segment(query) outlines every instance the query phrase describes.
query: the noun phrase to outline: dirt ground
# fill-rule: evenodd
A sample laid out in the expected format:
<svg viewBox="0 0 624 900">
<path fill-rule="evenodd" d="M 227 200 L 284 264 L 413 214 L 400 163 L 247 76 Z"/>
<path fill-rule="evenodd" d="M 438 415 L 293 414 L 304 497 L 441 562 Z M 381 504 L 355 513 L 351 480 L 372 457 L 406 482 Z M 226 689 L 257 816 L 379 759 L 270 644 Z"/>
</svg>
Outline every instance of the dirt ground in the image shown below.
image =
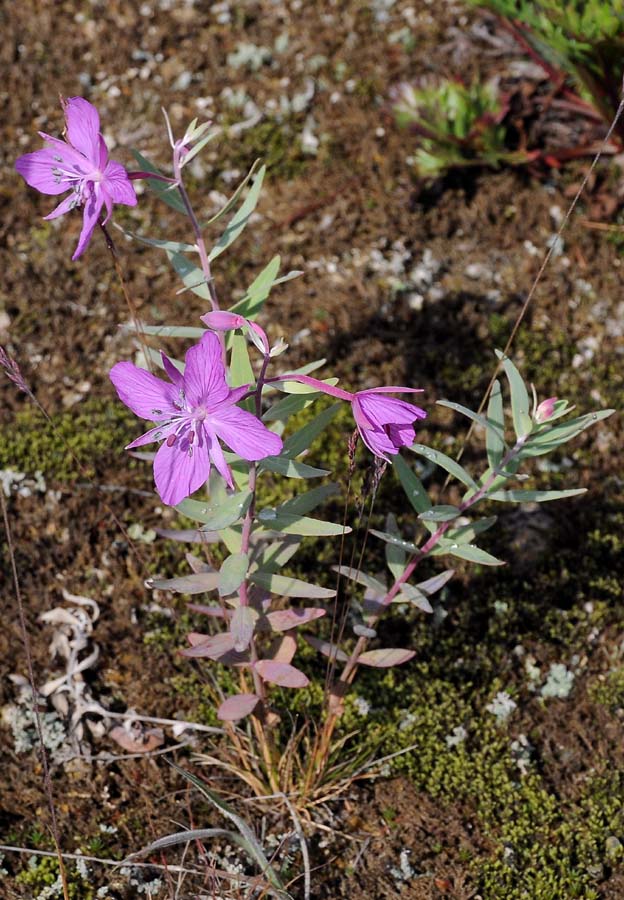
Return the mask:
<svg viewBox="0 0 624 900">
<path fill-rule="evenodd" d="M 0 381 L 0 467 L 25 473 L 5 489 L 37 680 L 42 683 L 63 670 L 49 652 L 53 629 L 38 617 L 65 602 L 62 590 L 98 601 L 100 613 L 92 635 L 100 656 L 86 677 L 90 692 L 109 709 L 167 718 L 198 718 L 196 699 L 178 687 L 196 668 L 175 655 L 176 643 L 165 635 L 183 616 L 183 604 L 164 594 L 156 603 L 142 583 L 149 573 L 183 571 L 182 550 L 151 540 L 148 529 L 171 522 L 154 501 L 148 468 L 129 464 L 122 449 L 136 426 L 117 409 L 107 371 L 137 348 L 117 326 L 130 316 L 101 235 L 77 263 L 70 262 L 79 231 L 79 217 L 43 222 L 54 201 L 28 190 L 12 168 L 17 155 L 40 147 L 37 130 L 58 134 L 63 126 L 58 96 L 84 95 L 98 107 L 112 156 L 130 166 L 132 146 L 166 167 L 167 147 L 160 106 L 167 108 L 178 131 L 196 115 L 229 125 L 259 117 L 257 122 L 211 146 L 192 169 L 192 194 L 206 213 L 259 156 L 267 158 L 270 170 L 255 222 L 215 270 L 220 296 L 236 299 L 270 258 L 279 252 L 282 271 L 302 269 L 304 276 L 273 292 L 263 319 L 272 337 L 286 336 L 289 366 L 322 357 L 349 388 L 399 382 L 422 387 L 431 418 L 421 440 L 457 424 L 432 404 L 445 396 L 475 407 L 492 372 L 494 348 L 503 345 L 586 163 L 559 170 L 470 171 L 427 185 L 417 182 L 410 164 L 414 138 L 395 129 L 388 107 L 389 89 L 401 80 L 448 73 L 488 74 L 510 61 L 478 38 L 479 14 L 457 3 L 392 0 L 221 2 L 23 2 L 0 5 L 0 166 L 0 342 L 18 360 L 33 391 L 63 433 L 70 433 L 87 472 L 79 470 L 8 380 Z M 495 648 L 495 573 L 462 580 L 449 590 L 449 616 L 436 636 L 416 631 L 431 676 L 473 684 L 484 698 L 499 677 L 520 686 L 515 648 L 523 643 L 543 669 L 564 660 L 576 674 L 572 697 L 544 702 L 520 687 L 510 740 L 525 734 L 535 750 L 537 776 L 569 832 L 601 812 L 578 799 L 588 778 L 621 771 L 622 759 L 622 426 L 616 415 L 578 441 L 552 476 L 554 487 L 585 486 L 587 496 L 537 513 L 505 512 L 493 541 L 511 564 L 501 583 L 525 597 Z M 313 898 L 615 898 L 624 896 L 621 851 L 624 823 L 614 810 L 589 860 L 578 847 L 550 882 L 496 868 L 514 855 L 496 812 L 486 815 L 468 790 L 456 799 L 409 766 L 371 784 L 358 783 L 309 822 Z M 618 169 L 603 165 L 543 279 L 518 339 L 515 357 L 542 397 L 567 396 L 581 411 L 622 405 L 623 316 L 621 242 L 586 225 L 618 189 Z M 128 758 L 118 744 L 85 731 L 83 742 L 98 759 L 57 758 L 51 774 L 63 849 L 116 860 L 174 829 L 220 824 L 160 756 Z M 50 850 L 49 821 L 39 764 L 32 748 L 17 747 L 9 725 L 1 728 L 0 844 Z M 114 232 L 130 297 L 144 322 L 198 325 L 203 301 L 179 287 L 163 255 Z M 87 878 L 74 877 L 72 897 L 219 897 L 218 878 L 189 878 L 175 895 L 177 875 L 159 870 L 113 874 L 94 863 Z M 26 669 L 5 539 L 1 559 L 0 703 L 15 710 Z M 188 239 L 179 218 L 145 191 L 136 208 L 116 216 L 125 228 L 153 236 Z M 293 827 L 285 811 L 235 798 L 241 787 L 216 774 L 213 781 L 260 831 L 283 835 Z M 48 870 L 27 869 L 28 857 L 5 852 L 5 897 L 43 897 Z M 136 554 L 120 532 L 115 519 L 135 528 Z M 229 848 L 216 867 L 238 864 Z M 295 840 L 291 877 L 302 869 Z M 300 879 L 292 885 L 293 896 L 304 897 Z M 187 750 L 172 756 L 191 767 Z"/>
</svg>

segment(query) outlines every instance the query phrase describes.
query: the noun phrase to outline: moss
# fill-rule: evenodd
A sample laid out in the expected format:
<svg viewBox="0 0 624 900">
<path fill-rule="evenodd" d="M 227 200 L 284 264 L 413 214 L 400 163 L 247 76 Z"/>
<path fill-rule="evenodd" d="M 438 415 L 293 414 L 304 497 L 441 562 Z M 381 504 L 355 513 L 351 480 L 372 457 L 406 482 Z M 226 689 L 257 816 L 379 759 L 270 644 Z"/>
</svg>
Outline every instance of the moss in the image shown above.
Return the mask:
<svg viewBox="0 0 624 900">
<path fill-rule="evenodd" d="M 613 712 L 624 709 L 624 665 L 615 669 L 606 676 L 595 682 L 590 688 L 590 696 L 594 701 L 603 705 Z"/>
<path fill-rule="evenodd" d="M 76 462 L 72 457 L 72 452 L 91 476 L 109 463 L 113 454 L 121 458 L 124 446 L 136 430 L 136 418 L 121 404 L 113 404 L 94 399 L 54 416 L 52 427 L 34 407 L 29 407 L 17 413 L 10 428 L 4 428 L 0 437 L 0 468 L 10 468 L 30 474 L 40 471 L 47 478 L 65 481 L 81 477 L 81 473 Z"/>
<path fill-rule="evenodd" d="M 29 896 L 36 900 L 39 894 L 56 883 L 59 876 L 59 868 L 58 859 L 51 857 L 32 857 L 27 868 L 16 876 L 16 883 L 30 889 Z M 67 865 L 66 870 L 70 900 L 93 900 L 95 893 L 93 886 L 83 877 L 74 865 Z"/>
<path fill-rule="evenodd" d="M 302 152 L 300 142 L 297 138 L 300 128 L 294 118 L 279 122 L 273 119 L 266 119 L 245 131 L 231 146 L 230 166 L 248 170 L 256 159 L 261 159 L 268 169 L 271 176 L 288 181 L 301 175 L 309 158 Z"/>
</svg>

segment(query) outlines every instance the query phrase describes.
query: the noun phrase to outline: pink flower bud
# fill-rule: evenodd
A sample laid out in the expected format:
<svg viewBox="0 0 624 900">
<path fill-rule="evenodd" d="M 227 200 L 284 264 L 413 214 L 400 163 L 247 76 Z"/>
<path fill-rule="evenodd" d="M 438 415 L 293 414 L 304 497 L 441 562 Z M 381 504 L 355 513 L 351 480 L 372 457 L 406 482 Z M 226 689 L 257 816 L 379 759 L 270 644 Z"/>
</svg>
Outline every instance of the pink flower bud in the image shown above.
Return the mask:
<svg viewBox="0 0 624 900">
<path fill-rule="evenodd" d="M 242 316 L 225 311 L 212 311 L 200 317 L 201 319 L 210 329 L 218 331 L 226 331 L 238 329 L 244 327 L 246 323 L 246 319 Z"/>
<path fill-rule="evenodd" d="M 536 423 L 540 424 L 548 420 L 553 414 L 555 405 L 557 401 L 557 397 L 551 397 L 541 402 L 537 408 L 534 417 Z"/>
</svg>

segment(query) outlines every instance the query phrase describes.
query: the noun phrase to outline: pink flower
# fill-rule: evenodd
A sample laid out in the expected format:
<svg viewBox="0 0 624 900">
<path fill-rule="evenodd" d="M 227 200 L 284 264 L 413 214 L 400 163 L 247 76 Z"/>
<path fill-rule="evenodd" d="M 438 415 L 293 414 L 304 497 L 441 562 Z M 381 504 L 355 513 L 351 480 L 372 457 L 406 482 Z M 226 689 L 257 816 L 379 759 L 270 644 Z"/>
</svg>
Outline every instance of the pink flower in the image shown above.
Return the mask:
<svg viewBox="0 0 624 900">
<path fill-rule="evenodd" d="M 309 386 L 338 399 L 350 402 L 357 427 L 362 440 L 375 456 L 388 461 L 388 455 L 395 455 L 401 447 L 413 443 L 415 439 L 414 421 L 425 418 L 427 414 L 423 409 L 398 399 L 381 396 L 387 393 L 417 393 L 423 390 L 396 386 L 379 387 L 358 392 L 354 394 L 310 376 L 293 373 L 267 381 L 295 381 Z"/>
<path fill-rule="evenodd" d="M 553 415 L 556 402 L 558 398 L 556 396 L 545 400 L 540 403 L 535 411 L 534 418 L 535 422 L 539 424 L 543 423 L 549 419 Z"/>
<path fill-rule="evenodd" d="M 391 386 L 360 391 L 353 395 L 352 404 L 353 415 L 362 440 L 375 456 L 388 460 L 388 455 L 395 455 L 402 446 L 407 446 L 415 442 L 415 431 L 413 425 L 415 421 L 426 417 L 426 412 L 420 408 L 404 401 L 389 397 L 383 397 L 385 393 L 400 393 L 415 392 L 415 389 Z"/>
<path fill-rule="evenodd" d="M 14 165 L 28 185 L 46 195 L 59 195 L 68 191 L 72 192 L 44 219 L 51 220 L 83 205 L 83 227 L 72 260 L 77 259 L 84 251 L 98 222 L 103 206 L 107 206 L 104 224 L 111 217 L 113 202 L 133 206 L 137 203 L 136 194 L 126 171 L 122 165 L 109 159 L 107 148 L 100 130 L 99 116 L 95 107 L 83 98 L 76 97 L 63 101 L 66 124 L 66 140 L 57 139 L 43 132 L 38 132 L 47 144 L 44 148 L 21 156 Z"/>
<path fill-rule="evenodd" d="M 189 349 L 185 358 L 185 370 L 183 375 L 163 353 L 163 365 L 171 382 L 166 382 L 128 362 L 117 363 L 110 371 L 110 377 L 122 402 L 141 418 L 157 422 L 156 426 L 129 444 L 126 450 L 163 439 L 154 461 L 154 475 L 157 490 L 163 502 L 173 506 L 192 494 L 207 481 L 212 461 L 229 486 L 233 487 L 232 476 L 220 446 L 219 439 L 243 459 L 253 461 L 281 453 L 282 439 L 267 429 L 256 416 L 234 405 L 248 390 L 248 385 L 231 390 L 226 382 L 220 341 L 214 333 L 206 333 L 198 344 Z"/>
</svg>

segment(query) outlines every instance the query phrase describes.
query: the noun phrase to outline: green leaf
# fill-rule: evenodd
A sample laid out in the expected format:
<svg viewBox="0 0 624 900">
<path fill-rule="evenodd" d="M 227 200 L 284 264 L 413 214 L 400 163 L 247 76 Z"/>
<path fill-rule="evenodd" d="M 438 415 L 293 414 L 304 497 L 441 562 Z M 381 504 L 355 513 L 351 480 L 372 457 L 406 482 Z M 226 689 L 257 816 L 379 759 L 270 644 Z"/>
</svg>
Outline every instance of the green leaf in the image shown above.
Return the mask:
<svg viewBox="0 0 624 900">
<path fill-rule="evenodd" d="M 529 395 L 524 382 L 518 370 L 511 360 L 503 355 L 500 351 L 496 351 L 497 358 L 502 361 L 504 370 L 510 387 L 513 423 L 516 436 L 520 438 L 531 432 L 533 424 L 530 412 L 530 404 Z"/>
<path fill-rule="evenodd" d="M 280 255 L 275 255 L 267 265 L 251 284 L 243 298 L 231 307 L 229 311 L 243 316 L 249 319 L 254 318 L 261 309 L 264 302 L 269 295 L 273 285 L 275 284 L 276 277 L 280 264 Z"/>
<path fill-rule="evenodd" d="M 544 502 L 568 498 L 580 495 L 586 493 L 585 487 L 580 489 L 558 490 L 511 490 L 507 491 L 503 490 L 496 491 L 487 494 L 487 499 L 503 502 L 513 502 L 517 503 L 536 502 Z"/>
<path fill-rule="evenodd" d="M 347 534 L 351 532 L 351 528 L 317 519 L 296 515 L 277 515 L 274 510 L 265 509 L 260 512 L 257 517 L 258 524 L 267 530 L 302 536 L 327 536 Z"/>
<path fill-rule="evenodd" d="M 387 589 L 386 585 L 379 580 L 357 569 L 342 565 L 332 566 L 333 571 L 360 585 L 370 589 L 377 595 L 381 597 L 385 596 Z"/>
<path fill-rule="evenodd" d="M 451 521 L 461 515 L 461 510 L 457 507 L 450 505 L 437 505 L 426 511 L 419 514 L 418 518 L 423 521 L 436 522 L 444 522 Z"/>
<path fill-rule="evenodd" d="M 494 525 L 497 520 L 497 516 L 491 516 L 449 531 L 445 535 L 446 540 L 455 543 L 469 543 L 473 541 L 477 535 L 484 532 Z"/>
<path fill-rule="evenodd" d="M 504 435 L 504 412 L 501 387 L 499 380 L 495 380 L 493 385 L 488 404 L 487 413 L 487 420 L 493 427 L 486 428 L 486 450 L 490 467 L 494 469 L 498 467 L 505 453 L 506 448 L 505 441 L 500 435 Z"/>
<path fill-rule="evenodd" d="M 282 882 L 264 854 L 256 836 L 246 822 L 231 809 L 228 804 L 206 786 L 204 782 L 194 775 L 186 771 L 174 763 L 169 761 L 170 765 L 188 781 L 196 787 L 200 792 L 205 797 L 231 821 L 235 824 L 244 842 L 244 846 L 257 863 L 264 876 L 268 879 L 272 886 L 281 892 L 283 897 L 289 900 L 290 896 L 286 893 Z"/>
<path fill-rule="evenodd" d="M 283 381 L 277 382 L 272 386 L 278 391 L 289 394 L 304 395 L 317 394 L 321 391 L 315 387 L 292 380 L 293 381 Z M 330 386 L 335 386 L 340 379 L 333 377 L 321 381 L 321 383 Z"/>
<path fill-rule="evenodd" d="M 611 416 L 616 411 L 613 409 L 607 409 L 598 412 L 587 414 L 556 426 L 547 428 L 532 435 L 522 449 L 520 457 L 532 457 L 546 454 L 575 437 L 591 426 Z"/>
<path fill-rule="evenodd" d="M 134 323 L 127 323 L 122 326 L 122 330 L 127 333 L 136 333 L 161 337 L 165 338 L 169 337 L 199 339 L 206 333 L 206 329 L 192 326 L 155 326 L 143 325 L 135 326 Z"/>
<path fill-rule="evenodd" d="M 221 528 L 218 535 L 225 545 L 228 551 L 232 554 L 236 554 L 241 552 L 242 542 L 242 527 L 240 526 L 233 528 Z"/>
<path fill-rule="evenodd" d="M 319 395 L 319 392 L 313 395 L 288 395 L 268 409 L 262 416 L 263 422 L 276 421 L 286 422 L 293 415 L 297 414 L 304 409 L 310 406 Z"/>
<path fill-rule="evenodd" d="M 184 500 L 175 507 L 178 511 L 189 518 L 204 524 L 206 530 L 220 530 L 232 525 L 239 520 L 246 514 L 252 499 L 252 493 L 247 491 L 230 495 L 218 506 L 210 507 L 204 502 L 188 499 Z"/>
<path fill-rule="evenodd" d="M 177 187 L 172 189 L 171 184 L 155 179 L 147 178 L 146 182 L 149 189 L 168 205 L 176 211 L 186 215 L 186 209 L 178 191 Z M 138 151 L 133 150 L 132 153 L 139 166 L 142 171 L 151 172 L 158 174 L 162 174 L 159 169 Z"/>
<path fill-rule="evenodd" d="M 500 440 L 504 442 L 504 434 L 499 427 L 485 417 L 454 401 L 442 400 L 437 400 L 437 404 L 460 413 L 483 427 L 486 431 L 493 430 Z"/>
<path fill-rule="evenodd" d="M 174 251 L 166 250 L 167 256 L 173 267 L 182 280 L 185 287 L 200 297 L 205 300 L 210 300 L 210 293 L 203 271 L 182 254 Z"/>
<path fill-rule="evenodd" d="M 432 504 L 426 491 L 420 480 L 414 473 L 401 456 L 398 454 L 393 457 L 392 461 L 393 465 L 409 501 L 417 513 L 421 513 L 431 508 Z M 432 532 L 435 531 L 435 526 L 425 521 L 423 524 Z"/>
<path fill-rule="evenodd" d="M 300 546 L 301 542 L 290 536 L 285 537 L 269 544 L 253 557 L 253 562 L 261 570 L 270 572 L 274 572 L 286 564 L 296 552 Z"/>
<path fill-rule="evenodd" d="M 418 547 L 413 543 L 405 540 L 398 536 L 391 533 L 370 529 L 370 533 L 387 543 L 393 545 L 400 547 L 408 553 L 411 554 L 418 552 Z"/>
<path fill-rule="evenodd" d="M 384 648 L 365 652 L 359 655 L 357 662 L 364 665 L 379 668 L 387 668 L 399 665 L 413 658 L 415 654 L 415 651 L 393 648 Z"/>
<path fill-rule="evenodd" d="M 467 487 L 476 490 L 477 486 L 473 478 L 454 460 L 445 454 L 437 450 L 430 448 L 418 443 L 415 443 L 407 448 L 433 462 L 451 475 L 459 480 Z"/>
<path fill-rule="evenodd" d="M 128 237 L 158 249 L 181 253 L 186 252 L 198 252 L 196 245 L 181 242 L 157 239 L 147 237 L 122 228 L 118 225 L 114 225 Z"/>
<path fill-rule="evenodd" d="M 309 448 L 312 443 L 325 429 L 333 419 L 340 408 L 341 403 L 335 403 L 320 413 L 305 426 L 287 438 L 284 444 L 281 456 L 290 458 L 294 458 Z"/>
<path fill-rule="evenodd" d="M 225 230 L 209 254 L 208 258 L 210 263 L 229 247 L 245 228 L 257 204 L 267 167 L 263 165 L 256 174 L 252 185 L 244 201 L 232 218 Z"/>
<path fill-rule="evenodd" d="M 433 612 L 433 608 L 425 593 L 421 592 L 419 588 L 409 584 L 403 584 L 401 588 L 401 592 L 394 598 L 393 603 L 401 603 L 407 602 L 415 606 L 425 612 L 430 614 Z"/>
<path fill-rule="evenodd" d="M 288 477 L 298 479 L 306 479 L 325 476 L 329 474 L 329 470 L 319 469 L 294 460 L 278 456 L 266 457 L 259 463 L 259 471 L 270 471 Z"/>
<path fill-rule="evenodd" d="M 395 580 L 399 578 L 403 572 L 405 568 L 407 556 L 405 549 L 400 543 L 387 542 L 385 549 L 385 556 L 388 567 L 392 575 Z M 397 524 L 395 516 L 390 513 L 386 519 L 386 532 L 401 541 L 401 536 Z"/>
<path fill-rule="evenodd" d="M 472 544 L 457 544 L 444 541 L 440 547 L 434 548 L 431 555 L 451 555 L 472 562 L 484 565 L 493 566 L 498 566 L 506 564 L 492 555 Z"/>
<path fill-rule="evenodd" d="M 279 505 L 276 509 L 277 516 L 288 515 L 305 515 L 313 510 L 330 497 L 339 493 L 340 487 L 338 483 L 333 482 L 302 493 Z"/>
<path fill-rule="evenodd" d="M 282 596 L 313 599 L 329 599 L 335 596 L 336 591 L 311 584 L 298 579 L 267 572 L 256 571 L 249 574 L 249 581 L 266 590 Z"/>
<path fill-rule="evenodd" d="M 238 186 L 233 194 L 226 203 L 218 212 L 205 222 L 203 228 L 217 221 L 233 209 L 238 201 L 245 187 L 255 172 L 260 161 L 260 159 L 256 159 L 243 181 Z"/>
<path fill-rule="evenodd" d="M 231 388 L 237 387 L 248 384 L 252 390 L 255 386 L 255 378 L 249 356 L 248 347 L 246 339 L 242 334 L 230 334 L 231 342 L 230 371 L 229 375 Z M 254 412 L 254 401 L 253 397 L 249 397 L 240 403 L 241 407 L 250 412 Z"/>
<path fill-rule="evenodd" d="M 219 130 L 214 130 L 199 140 L 183 158 L 182 165 L 185 166 L 190 163 L 195 156 L 211 141 L 217 137 L 222 132 Z"/>
<path fill-rule="evenodd" d="M 237 553 L 229 556 L 222 564 L 219 574 L 219 592 L 221 596 L 226 596 L 235 592 L 243 582 L 247 573 L 249 562 L 247 553 Z"/>
</svg>

